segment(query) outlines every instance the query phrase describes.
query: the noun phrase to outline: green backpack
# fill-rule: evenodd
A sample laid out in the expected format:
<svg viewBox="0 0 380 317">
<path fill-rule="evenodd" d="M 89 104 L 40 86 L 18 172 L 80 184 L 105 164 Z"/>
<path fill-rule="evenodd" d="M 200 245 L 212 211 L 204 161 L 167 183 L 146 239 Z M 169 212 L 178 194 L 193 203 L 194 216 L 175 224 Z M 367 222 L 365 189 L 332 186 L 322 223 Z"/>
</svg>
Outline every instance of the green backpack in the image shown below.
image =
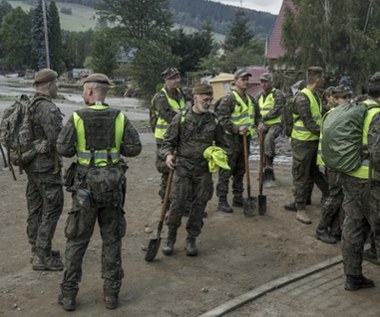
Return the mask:
<svg viewBox="0 0 380 317">
<path fill-rule="evenodd" d="M 362 141 L 364 120 L 367 112 L 371 107 L 362 103 L 354 102 L 339 106 L 326 114 L 323 119 L 321 134 L 321 156 L 326 166 L 331 169 L 339 172 L 348 173 L 360 167 L 363 160 Z"/>
</svg>

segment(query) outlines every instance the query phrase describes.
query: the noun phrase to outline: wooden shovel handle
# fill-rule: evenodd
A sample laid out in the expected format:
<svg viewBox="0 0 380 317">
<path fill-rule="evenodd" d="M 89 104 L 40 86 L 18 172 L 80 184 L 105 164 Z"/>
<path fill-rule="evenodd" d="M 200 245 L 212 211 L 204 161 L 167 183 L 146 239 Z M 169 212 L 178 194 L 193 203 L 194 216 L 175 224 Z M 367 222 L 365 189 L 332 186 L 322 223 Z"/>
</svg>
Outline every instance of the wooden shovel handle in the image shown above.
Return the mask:
<svg viewBox="0 0 380 317">
<path fill-rule="evenodd" d="M 247 182 L 248 198 L 250 198 L 251 194 L 250 178 L 249 167 L 248 147 L 247 136 L 246 134 L 243 134 L 243 138 L 244 156 L 245 170 Z"/>
<path fill-rule="evenodd" d="M 161 209 L 160 220 L 161 221 L 163 221 L 165 217 L 166 213 L 167 206 L 169 201 L 169 197 L 171 192 L 172 182 L 174 171 L 175 170 L 170 169 L 167 183 L 166 187 L 163 201 Z M 174 160 L 176 156 L 174 154 Z"/>
</svg>

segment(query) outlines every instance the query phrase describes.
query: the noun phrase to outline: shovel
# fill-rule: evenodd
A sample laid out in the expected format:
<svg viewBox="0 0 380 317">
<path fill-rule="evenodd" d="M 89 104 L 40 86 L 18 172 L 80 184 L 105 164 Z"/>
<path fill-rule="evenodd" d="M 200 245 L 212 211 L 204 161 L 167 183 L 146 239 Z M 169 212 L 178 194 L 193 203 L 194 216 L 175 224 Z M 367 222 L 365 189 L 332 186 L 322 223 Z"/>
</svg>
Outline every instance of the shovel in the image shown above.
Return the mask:
<svg viewBox="0 0 380 317">
<path fill-rule="evenodd" d="M 248 151 L 247 137 L 245 133 L 243 136 L 244 158 L 247 187 L 247 197 L 243 202 L 243 211 L 246 217 L 253 217 L 257 209 L 257 201 L 256 197 L 252 197 L 251 194 L 250 176 L 249 165 L 248 160 L 249 162 Z"/>
<path fill-rule="evenodd" d="M 265 158 L 264 153 L 264 134 L 263 132 L 259 132 L 259 150 L 260 154 L 259 173 L 259 185 L 258 206 L 258 210 L 260 215 L 262 215 L 266 213 L 267 209 L 267 197 L 263 195 L 262 196 L 263 190 L 264 174 L 263 169 L 264 171 L 264 162 Z"/>
<path fill-rule="evenodd" d="M 174 171 L 173 170 L 169 170 L 169 175 L 163 202 L 161 208 L 160 219 L 157 230 L 156 236 L 157 237 L 150 240 L 145 257 L 145 261 L 149 262 L 153 261 L 157 254 L 160 246 L 161 240 L 161 233 L 164 221 L 166 215 L 167 207 L 169 201 L 169 197 L 171 190 L 172 180 Z"/>
</svg>

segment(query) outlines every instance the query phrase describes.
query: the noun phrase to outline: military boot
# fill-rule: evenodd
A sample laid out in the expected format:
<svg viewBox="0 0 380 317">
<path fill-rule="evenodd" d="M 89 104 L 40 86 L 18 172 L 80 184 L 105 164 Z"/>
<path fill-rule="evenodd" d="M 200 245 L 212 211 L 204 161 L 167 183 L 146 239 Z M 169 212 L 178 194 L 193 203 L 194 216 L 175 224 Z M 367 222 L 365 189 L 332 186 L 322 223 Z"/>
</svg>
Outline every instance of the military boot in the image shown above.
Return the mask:
<svg viewBox="0 0 380 317">
<path fill-rule="evenodd" d="M 371 245 L 371 247 L 367 249 L 363 252 L 363 259 L 377 265 L 380 265 L 380 261 L 378 261 L 377 256 L 377 254 L 375 246 Z"/>
<path fill-rule="evenodd" d="M 346 275 L 346 282 L 344 288 L 345 290 L 350 291 L 354 291 L 363 288 L 372 288 L 375 286 L 372 280 L 368 279 L 361 274 L 359 275 Z"/>
<path fill-rule="evenodd" d="M 233 211 L 232 207 L 228 204 L 227 198 L 226 196 L 223 196 L 219 197 L 219 203 L 217 207 L 218 210 L 225 213 L 232 213 Z"/>
<path fill-rule="evenodd" d="M 187 257 L 188 256 L 197 256 L 198 254 L 198 250 L 196 246 L 196 242 L 195 238 L 189 237 L 187 237 L 186 242 L 185 248 Z"/>
<path fill-rule="evenodd" d="M 325 228 L 318 226 L 316 230 L 315 237 L 319 240 L 328 244 L 336 244 L 337 242 L 337 241 L 333 235 L 331 234 L 327 228 Z"/>
<path fill-rule="evenodd" d="M 168 256 L 173 254 L 174 249 L 174 245 L 176 241 L 176 232 L 172 231 L 169 231 L 168 235 L 163 245 L 162 250 L 163 254 Z"/>
<path fill-rule="evenodd" d="M 63 309 L 67 311 L 74 311 L 76 308 L 76 294 L 72 293 L 68 293 L 62 294 L 61 292 L 58 297 L 58 304 L 61 305 L 62 305 Z"/>
<path fill-rule="evenodd" d="M 297 210 L 296 219 L 298 221 L 304 224 L 310 224 L 312 223 L 310 219 L 307 215 L 305 211 L 306 210 Z"/>
<path fill-rule="evenodd" d="M 35 270 L 57 271 L 61 271 L 64 269 L 64 265 L 59 257 L 55 257 L 51 255 L 46 257 L 38 256 L 40 255 L 35 254 L 33 258 L 32 265 L 32 269 Z"/>
<path fill-rule="evenodd" d="M 237 195 L 233 197 L 233 199 L 232 206 L 235 207 L 243 207 L 243 197 L 241 195 Z"/>
<path fill-rule="evenodd" d="M 119 305 L 118 295 L 116 294 L 107 294 L 107 292 L 104 296 L 105 307 L 108 309 L 116 309 Z"/>
</svg>

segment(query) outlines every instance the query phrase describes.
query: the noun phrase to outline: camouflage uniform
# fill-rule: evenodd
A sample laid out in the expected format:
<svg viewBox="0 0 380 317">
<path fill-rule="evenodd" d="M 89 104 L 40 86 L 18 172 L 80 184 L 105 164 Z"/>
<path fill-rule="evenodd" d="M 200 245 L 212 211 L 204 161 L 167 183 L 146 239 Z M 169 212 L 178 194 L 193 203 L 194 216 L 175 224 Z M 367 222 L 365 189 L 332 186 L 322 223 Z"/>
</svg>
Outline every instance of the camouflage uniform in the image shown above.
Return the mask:
<svg viewBox="0 0 380 317">
<path fill-rule="evenodd" d="M 225 128 L 227 142 L 229 146 L 228 157 L 228 163 L 232 170 L 225 170 L 223 169 L 219 170 L 219 178 L 216 190 L 217 197 L 223 197 L 227 196 L 229 187 L 229 180 L 232 175 L 233 179 L 232 188 L 235 201 L 242 201 L 242 197 L 244 190 L 243 183 L 243 179 L 245 172 L 244 156 L 243 135 L 239 134 L 238 128 L 231 121 L 231 113 L 233 112 L 236 105 L 236 100 L 232 93 L 222 99 L 217 111 L 220 124 Z M 254 106 L 254 121 L 256 127 L 262 120 L 260 110 L 256 102 L 247 94 L 242 99 L 246 102 L 246 98 L 251 98 Z M 249 147 L 251 136 L 248 135 L 247 142 L 248 152 L 249 154 Z"/>
<path fill-rule="evenodd" d="M 380 119 L 380 115 L 378 112 L 373 118 L 368 133 L 368 150 L 370 154 L 373 171 L 370 189 L 369 188 L 368 179 L 362 179 L 344 174 L 343 183 L 344 197 L 343 206 L 345 213 L 345 217 L 343 225 L 342 244 L 342 252 L 344 267 L 344 273 L 347 275 L 358 275 L 362 274 L 362 270 L 363 248 L 371 230 L 377 251 L 377 256 L 379 261 L 380 239 L 380 204 L 379 200 L 380 194 Z"/>
<path fill-rule="evenodd" d="M 81 280 L 83 258 L 93 232 L 96 221 L 98 219 L 103 244 L 102 251 L 102 277 L 104 281 L 104 294 L 117 296 L 124 274 L 121 259 L 121 240 L 126 231 L 126 225 L 123 206 L 126 188 L 126 166 L 121 160 L 117 163 L 107 161 L 106 166 L 94 166 L 92 162 L 87 166 L 77 163 L 74 180 L 67 189 L 72 192 L 73 204 L 68 216 L 65 231 L 67 242 L 65 254 L 65 270 L 61 288 L 63 296 L 76 296 L 78 289 L 78 285 Z M 77 155 L 77 133 L 72 115 L 60 134 L 57 143 L 58 152 L 67 158 Z M 138 155 L 142 148 L 138 134 L 126 116 L 124 120 L 123 134 L 120 149 L 120 154 L 127 157 L 133 157 Z M 92 205 L 86 207 L 81 204 L 78 189 L 90 189 L 92 197 Z M 103 110 L 94 110 L 86 108 L 76 112 L 82 117 L 89 113 L 100 112 L 104 113 L 104 117 L 114 109 L 107 107 Z M 89 143 L 88 136 L 94 139 L 91 143 L 96 144 L 102 136 L 93 131 L 86 131 L 86 143 Z M 99 184 L 99 188 L 92 186 L 93 182 Z M 104 131 L 110 130 L 110 127 L 104 129 Z"/>
<path fill-rule="evenodd" d="M 49 257 L 51 253 L 52 241 L 59 218 L 62 212 L 64 203 L 60 160 L 55 149 L 57 138 L 62 128 L 62 115 L 58 107 L 48 97 L 37 101 L 33 104 L 30 117 L 34 142 L 36 146 L 44 142 L 48 141 L 48 147 L 38 150 L 34 159 L 24 167 L 27 174 L 28 180 L 26 194 L 28 210 L 27 227 L 27 233 L 29 241 L 32 247 L 32 254 L 35 253 L 41 258 Z"/>
<path fill-rule="evenodd" d="M 170 123 L 177 113 L 170 105 L 167 98 L 163 92 L 159 91 L 154 97 L 152 101 L 153 107 L 158 111 L 158 116 L 165 120 L 166 122 Z M 163 139 L 156 138 L 156 144 L 157 148 L 156 155 L 156 163 L 155 161 L 157 171 L 161 174 L 161 181 L 159 193 L 161 199 L 163 199 L 167 183 L 168 177 L 169 172 L 164 160 L 160 155 L 160 150 L 163 143 Z M 167 89 L 168 96 L 173 99 L 180 103 L 181 98 L 185 98 L 184 94 L 178 92 L 174 93 L 168 90 Z"/>
<path fill-rule="evenodd" d="M 314 141 L 303 141 L 292 138 L 291 141 L 291 145 L 293 157 L 292 165 L 293 185 L 294 186 L 293 191 L 294 199 L 297 210 L 305 210 L 305 199 L 307 196 L 307 191 L 310 186 L 310 180 L 314 181 L 314 182 L 322 192 L 323 197 L 328 197 L 328 184 L 325 176 L 320 171 L 316 163 L 316 161 L 318 150 L 318 140 Z M 309 98 L 303 93 L 299 92 L 296 97 L 295 102 L 295 111 L 303 122 L 306 128 L 315 135 L 320 135 L 320 128 L 311 115 Z"/>
<path fill-rule="evenodd" d="M 165 157 L 176 150 L 176 167 L 173 179 L 173 188 L 171 196 L 171 208 L 166 223 L 171 233 L 175 234 L 178 228 L 181 224 L 181 220 L 187 204 L 187 198 L 190 193 L 192 201 L 192 209 L 189 215 L 186 227 L 188 237 L 193 238 L 197 237 L 200 233 L 203 225 L 203 214 L 208 201 L 212 198 L 213 191 L 212 176 L 208 168 L 208 161 L 202 156 L 205 149 L 214 144 L 226 150 L 228 146 L 224 137 L 225 135 L 223 129 L 214 116 L 209 112 L 198 114 L 189 109 L 182 118 L 180 113 L 171 123 L 166 133 L 161 151 L 161 155 Z"/>
</svg>

